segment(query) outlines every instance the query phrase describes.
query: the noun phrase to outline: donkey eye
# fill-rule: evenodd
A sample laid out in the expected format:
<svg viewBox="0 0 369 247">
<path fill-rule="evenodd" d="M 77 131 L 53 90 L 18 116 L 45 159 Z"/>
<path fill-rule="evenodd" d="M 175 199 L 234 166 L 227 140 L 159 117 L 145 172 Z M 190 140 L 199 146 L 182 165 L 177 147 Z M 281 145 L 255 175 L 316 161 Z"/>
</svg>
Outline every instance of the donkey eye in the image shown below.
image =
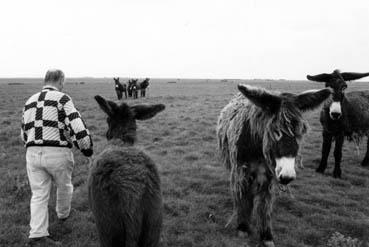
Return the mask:
<svg viewBox="0 0 369 247">
<path fill-rule="evenodd" d="M 347 89 L 347 86 L 343 86 L 342 88 L 342 92 L 343 91 Z"/>
</svg>

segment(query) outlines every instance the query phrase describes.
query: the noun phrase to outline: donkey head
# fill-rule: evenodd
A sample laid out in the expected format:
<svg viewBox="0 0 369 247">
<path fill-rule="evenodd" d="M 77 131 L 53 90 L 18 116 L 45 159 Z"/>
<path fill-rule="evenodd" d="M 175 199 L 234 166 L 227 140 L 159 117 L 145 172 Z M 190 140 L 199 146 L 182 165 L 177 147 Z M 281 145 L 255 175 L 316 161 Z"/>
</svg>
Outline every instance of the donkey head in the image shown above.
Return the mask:
<svg viewBox="0 0 369 247">
<path fill-rule="evenodd" d="M 251 86 L 239 84 L 238 88 L 242 94 L 258 107 L 261 109 L 263 117 L 249 121 L 256 126 L 253 131 L 259 132 L 254 134 L 262 138 L 263 154 L 266 161 L 274 169 L 277 180 L 282 184 L 287 184 L 296 178 L 295 163 L 295 159 L 298 154 L 299 144 L 303 136 L 307 131 L 308 127 L 307 123 L 302 117 L 302 112 L 313 110 L 329 97 L 331 93 L 330 89 L 314 90 L 307 91 L 300 94 L 284 93 L 278 94 L 269 92 L 263 89 L 257 88 Z"/>
<path fill-rule="evenodd" d="M 158 113 L 164 110 L 165 108 L 164 104 L 144 105 L 138 105 L 130 106 L 125 103 L 119 105 L 114 102 L 105 99 L 98 95 L 94 97 L 100 107 L 107 115 L 108 130 L 106 136 L 108 140 L 115 138 L 121 139 L 126 143 L 130 144 L 134 144 L 136 137 L 136 128 L 137 130 L 136 120 L 144 120 L 149 119 L 153 117 Z"/>
<path fill-rule="evenodd" d="M 115 78 L 114 76 L 113 79 L 116 84 L 119 84 L 119 77 Z"/>
<path fill-rule="evenodd" d="M 356 80 L 365 77 L 369 75 L 369 73 L 355 73 L 347 72 L 341 73 L 338 69 L 332 72 L 334 73 L 329 74 L 323 73 L 325 74 L 320 74 L 313 76 L 307 75 L 307 79 L 313 81 L 320 82 L 324 82 L 326 87 L 329 87 L 333 89 L 332 102 L 329 107 L 329 115 L 332 120 L 339 120 L 342 115 L 342 109 L 341 105 L 344 98 L 344 92 L 347 87 L 346 81 Z"/>
</svg>

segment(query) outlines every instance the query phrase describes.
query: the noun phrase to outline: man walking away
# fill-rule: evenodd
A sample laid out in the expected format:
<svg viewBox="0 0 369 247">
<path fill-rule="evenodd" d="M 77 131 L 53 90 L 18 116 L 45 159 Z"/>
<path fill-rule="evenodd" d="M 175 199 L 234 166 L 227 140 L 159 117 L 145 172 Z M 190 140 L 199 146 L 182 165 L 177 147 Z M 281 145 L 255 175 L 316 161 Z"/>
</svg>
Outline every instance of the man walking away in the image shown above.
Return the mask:
<svg viewBox="0 0 369 247">
<path fill-rule="evenodd" d="M 48 217 L 48 203 L 52 182 L 56 183 L 57 191 L 56 212 L 59 220 L 63 221 L 68 218 L 71 208 L 71 202 L 73 191 L 73 186 L 71 182 L 72 173 L 74 166 L 74 159 L 71 149 L 74 144 L 85 156 L 90 157 L 93 153 L 93 146 L 91 137 L 80 114 L 74 106 L 71 97 L 62 92 L 64 81 L 64 73 L 60 70 L 48 70 L 44 80 L 45 84 L 41 91 L 31 96 L 27 101 L 23 109 L 23 113 L 21 131 L 21 136 L 27 150 L 26 154 L 27 172 L 32 193 L 30 208 L 31 213 L 30 224 L 29 246 L 61 246 L 61 243 L 50 238 L 48 231 L 49 220 Z"/>
</svg>

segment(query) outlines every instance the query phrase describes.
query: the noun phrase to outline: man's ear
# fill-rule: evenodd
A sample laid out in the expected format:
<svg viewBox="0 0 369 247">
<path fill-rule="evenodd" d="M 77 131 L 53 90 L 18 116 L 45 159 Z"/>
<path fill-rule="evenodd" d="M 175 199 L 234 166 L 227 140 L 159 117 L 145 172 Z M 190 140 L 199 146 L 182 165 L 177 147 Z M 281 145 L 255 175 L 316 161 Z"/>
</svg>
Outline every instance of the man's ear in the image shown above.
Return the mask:
<svg viewBox="0 0 369 247">
<path fill-rule="evenodd" d="M 156 104 L 152 105 L 139 105 L 131 106 L 131 109 L 134 114 L 136 120 L 144 120 L 149 119 L 153 117 L 158 113 L 164 110 L 165 109 L 165 105 L 161 104 Z"/>
<path fill-rule="evenodd" d="M 113 103 L 115 102 L 105 100 L 104 98 L 98 95 L 97 95 L 94 97 L 100 107 L 107 115 L 111 117 L 114 116 L 114 113 L 117 107 L 116 103 Z"/>
</svg>

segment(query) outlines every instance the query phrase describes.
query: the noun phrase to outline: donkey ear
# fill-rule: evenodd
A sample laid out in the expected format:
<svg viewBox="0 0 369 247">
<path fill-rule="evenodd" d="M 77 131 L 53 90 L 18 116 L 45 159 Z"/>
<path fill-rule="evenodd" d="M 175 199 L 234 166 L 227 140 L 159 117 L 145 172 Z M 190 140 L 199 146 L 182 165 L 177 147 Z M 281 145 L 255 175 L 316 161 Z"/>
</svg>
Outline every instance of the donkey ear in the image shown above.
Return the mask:
<svg viewBox="0 0 369 247">
<path fill-rule="evenodd" d="M 98 95 L 97 95 L 94 97 L 97 102 L 102 110 L 107 114 L 107 115 L 112 117 L 114 114 L 114 108 L 115 110 L 117 106 L 114 102 L 105 100 L 104 98 Z"/>
<path fill-rule="evenodd" d="M 133 111 L 135 118 L 135 119 L 140 120 L 144 120 L 149 119 L 153 117 L 158 113 L 164 110 L 165 109 L 165 105 L 161 104 L 157 104 L 153 105 L 136 105 L 131 107 L 132 112 Z"/>
<path fill-rule="evenodd" d="M 340 74 L 342 75 L 342 76 L 345 81 L 347 81 L 356 80 L 364 77 L 369 76 L 369 73 L 357 73 L 349 72 L 345 72 Z"/>
<path fill-rule="evenodd" d="M 279 110 L 281 103 L 282 99 L 279 96 L 271 94 L 263 89 L 243 84 L 239 84 L 238 87 L 239 91 L 254 104 L 263 109 L 273 113 Z"/>
<path fill-rule="evenodd" d="M 332 74 L 328 74 L 324 73 L 323 74 L 313 75 L 315 76 L 307 75 L 307 79 L 311 81 L 322 82 L 329 82 L 332 78 L 333 80 L 333 78 Z"/>
<path fill-rule="evenodd" d="M 302 111 L 314 110 L 316 108 L 322 103 L 330 96 L 332 92 L 330 88 L 324 88 L 326 89 L 318 90 L 309 90 L 297 95 L 294 102 L 298 108 Z"/>
</svg>

